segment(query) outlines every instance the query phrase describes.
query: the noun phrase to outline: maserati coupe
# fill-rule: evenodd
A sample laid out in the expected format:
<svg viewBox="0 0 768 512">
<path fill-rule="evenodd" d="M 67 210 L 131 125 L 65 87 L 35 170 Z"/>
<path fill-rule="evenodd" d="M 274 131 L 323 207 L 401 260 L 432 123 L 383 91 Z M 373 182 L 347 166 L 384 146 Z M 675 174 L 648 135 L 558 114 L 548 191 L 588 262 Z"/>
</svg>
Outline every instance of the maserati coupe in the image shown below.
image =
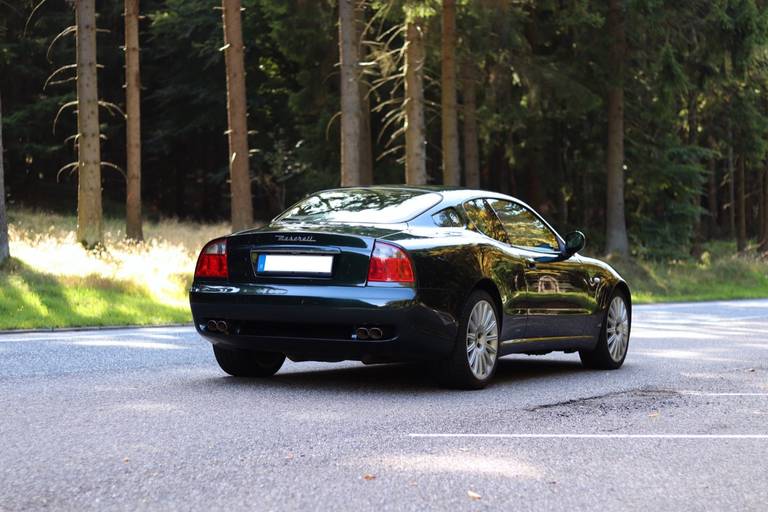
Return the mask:
<svg viewBox="0 0 768 512">
<path fill-rule="evenodd" d="M 609 264 L 577 254 L 585 245 L 585 236 L 577 230 L 561 237 L 544 218 L 523 202 L 503 194 L 477 190 L 413 186 L 375 186 L 319 191 L 296 203 L 264 227 L 242 231 L 208 242 L 199 255 L 189 296 L 196 330 L 212 344 L 215 357 L 223 371 L 237 377 L 268 377 L 278 372 L 287 357 L 293 361 L 361 361 L 365 363 L 416 361 L 430 367 L 447 386 L 469 389 L 483 388 L 493 377 L 500 357 L 512 354 L 539 355 L 554 351 L 577 352 L 586 368 L 618 369 L 627 355 L 631 321 L 631 297 L 628 285 Z"/>
</svg>

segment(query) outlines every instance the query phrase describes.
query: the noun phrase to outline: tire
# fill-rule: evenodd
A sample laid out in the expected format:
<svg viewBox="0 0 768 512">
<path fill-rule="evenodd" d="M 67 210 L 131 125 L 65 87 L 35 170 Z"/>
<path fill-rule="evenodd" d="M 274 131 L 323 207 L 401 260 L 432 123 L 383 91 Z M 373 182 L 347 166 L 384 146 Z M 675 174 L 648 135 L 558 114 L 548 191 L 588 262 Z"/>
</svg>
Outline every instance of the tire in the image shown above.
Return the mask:
<svg viewBox="0 0 768 512">
<path fill-rule="evenodd" d="M 594 369 L 613 370 L 620 368 L 625 360 L 628 350 L 631 326 L 631 307 L 625 294 L 617 289 L 612 295 L 606 310 L 597 344 L 593 350 L 585 350 L 579 351 L 581 362 L 585 367 Z"/>
<path fill-rule="evenodd" d="M 483 291 L 477 290 L 472 293 L 464 306 L 461 316 L 453 354 L 448 360 L 441 362 L 439 370 L 442 383 L 448 387 L 460 389 L 482 389 L 491 381 L 498 365 L 498 355 L 500 339 L 499 332 L 499 316 L 495 302 L 489 294 Z"/>
<path fill-rule="evenodd" d="M 221 369 L 228 374 L 237 377 L 251 377 L 263 378 L 273 376 L 281 367 L 285 360 L 285 354 L 262 352 L 257 352 L 225 349 L 214 345 L 213 350 L 217 361 Z"/>
</svg>

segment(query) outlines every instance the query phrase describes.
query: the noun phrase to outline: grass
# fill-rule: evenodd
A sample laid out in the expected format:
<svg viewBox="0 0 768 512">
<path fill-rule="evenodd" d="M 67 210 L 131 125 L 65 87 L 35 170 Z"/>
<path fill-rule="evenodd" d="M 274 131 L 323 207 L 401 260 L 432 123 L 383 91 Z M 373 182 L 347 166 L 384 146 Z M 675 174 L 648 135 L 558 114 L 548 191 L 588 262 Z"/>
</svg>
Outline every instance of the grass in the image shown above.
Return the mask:
<svg viewBox="0 0 768 512">
<path fill-rule="evenodd" d="M 122 325 L 156 325 L 191 322 L 187 294 L 198 251 L 205 242 L 229 231 L 227 224 L 201 224 L 167 220 L 145 223 L 145 242 L 137 243 L 125 241 L 122 220 L 106 219 L 104 227 L 104 249 L 97 252 L 85 250 L 75 239 L 76 219 L 72 216 L 19 210 L 9 212 L 9 230 L 12 259 L 0 269 L 0 329 Z M 734 243 L 717 242 L 709 245 L 699 260 L 688 259 L 662 262 L 634 260 L 610 261 L 631 285 L 634 303 L 756 298 L 768 298 L 768 260 L 754 256 L 736 256 Z"/>
<path fill-rule="evenodd" d="M 708 244 L 699 260 L 689 259 L 667 261 L 617 260 L 609 261 L 622 275 L 629 284 L 633 294 L 633 303 L 645 303 L 768 298 L 768 258 L 757 256 L 752 246 L 744 255 L 737 255 L 735 243 L 718 241 Z"/>
<path fill-rule="evenodd" d="M 205 225 L 168 220 L 144 224 L 145 242 L 137 243 L 125 240 L 122 221 L 107 219 L 104 226 L 104 250 L 87 252 L 75 239 L 75 217 L 40 212 L 10 211 L 9 216 L 9 234 L 12 259 L 0 269 L 0 329 L 39 328 L 117 325 L 156 325 L 191 322 L 187 294 L 198 251 L 206 241 L 230 231 L 226 224 L 211 224 Z"/>
</svg>

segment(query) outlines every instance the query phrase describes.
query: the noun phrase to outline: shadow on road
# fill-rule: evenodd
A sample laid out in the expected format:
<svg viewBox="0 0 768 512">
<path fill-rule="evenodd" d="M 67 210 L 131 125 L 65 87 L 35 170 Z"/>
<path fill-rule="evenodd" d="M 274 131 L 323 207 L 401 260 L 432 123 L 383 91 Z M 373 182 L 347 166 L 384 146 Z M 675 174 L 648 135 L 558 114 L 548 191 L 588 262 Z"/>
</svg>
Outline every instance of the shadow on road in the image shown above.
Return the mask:
<svg viewBox="0 0 768 512">
<path fill-rule="evenodd" d="M 327 368 L 313 369 L 301 371 L 301 366 L 294 367 L 297 371 L 282 373 L 268 379 L 249 379 L 224 376 L 205 380 L 206 383 L 221 388 L 253 388 L 278 390 L 306 388 L 316 391 L 329 391 L 338 392 L 341 387 L 353 391 L 375 391 L 389 393 L 415 392 L 422 393 L 428 392 L 443 393 L 452 391 L 440 387 L 435 372 L 422 363 L 404 363 L 336 368 L 329 362 Z M 565 361 L 520 357 L 501 359 L 491 387 L 514 386 L 527 381 L 545 381 L 585 371 L 578 361 Z"/>
</svg>

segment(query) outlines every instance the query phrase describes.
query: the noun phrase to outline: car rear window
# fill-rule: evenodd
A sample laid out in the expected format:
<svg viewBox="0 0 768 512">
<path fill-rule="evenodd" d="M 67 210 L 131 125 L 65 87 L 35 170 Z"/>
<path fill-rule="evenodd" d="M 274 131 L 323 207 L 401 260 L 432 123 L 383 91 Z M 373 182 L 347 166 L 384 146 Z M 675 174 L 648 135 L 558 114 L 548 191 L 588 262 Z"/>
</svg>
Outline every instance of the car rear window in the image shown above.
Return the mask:
<svg viewBox="0 0 768 512">
<path fill-rule="evenodd" d="M 438 203 L 443 198 L 437 193 L 405 189 L 338 189 L 319 192 L 306 198 L 293 206 L 276 218 L 275 222 L 341 222 L 385 224 L 407 222 Z"/>
</svg>

